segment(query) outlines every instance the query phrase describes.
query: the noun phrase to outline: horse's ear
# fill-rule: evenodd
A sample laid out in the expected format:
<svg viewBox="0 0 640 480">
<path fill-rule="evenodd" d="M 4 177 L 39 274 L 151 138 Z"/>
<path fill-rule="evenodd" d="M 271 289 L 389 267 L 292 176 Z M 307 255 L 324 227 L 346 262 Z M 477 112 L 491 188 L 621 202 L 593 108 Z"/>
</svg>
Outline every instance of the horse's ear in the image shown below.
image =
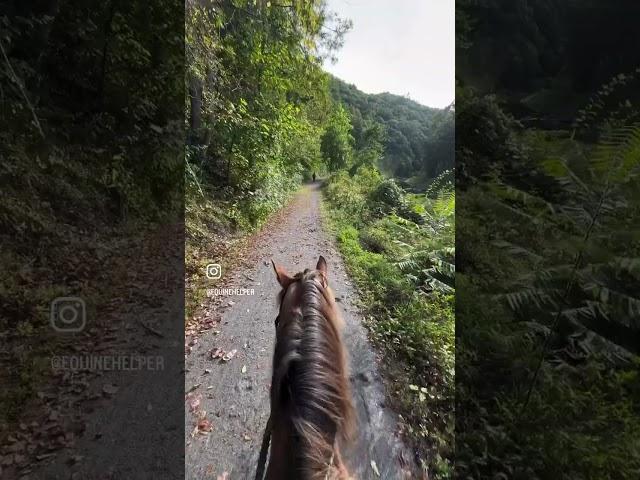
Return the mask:
<svg viewBox="0 0 640 480">
<path fill-rule="evenodd" d="M 320 271 L 326 278 L 327 276 L 327 264 L 325 258 L 322 256 L 320 256 L 317 263 L 316 268 L 316 270 Z"/>
<path fill-rule="evenodd" d="M 276 265 L 272 259 L 271 261 L 278 280 L 279 284 L 285 289 L 295 280 L 289 276 L 283 267 Z"/>
</svg>

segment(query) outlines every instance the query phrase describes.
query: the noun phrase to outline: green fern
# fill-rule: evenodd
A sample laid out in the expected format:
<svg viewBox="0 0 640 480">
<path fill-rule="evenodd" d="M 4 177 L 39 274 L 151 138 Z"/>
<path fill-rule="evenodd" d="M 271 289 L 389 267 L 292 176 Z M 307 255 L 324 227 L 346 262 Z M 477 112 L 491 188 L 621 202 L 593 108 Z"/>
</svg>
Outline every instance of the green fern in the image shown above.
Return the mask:
<svg viewBox="0 0 640 480">
<path fill-rule="evenodd" d="M 640 260 L 636 258 L 619 257 L 603 246 L 610 242 L 608 226 L 620 223 L 620 210 L 628 207 L 626 185 L 637 176 L 640 169 L 640 125 L 612 129 L 604 134 L 601 141 L 588 158 L 586 171 L 578 173 L 564 159 L 547 159 L 541 162 L 544 172 L 561 185 L 564 196 L 551 201 L 538 194 L 498 182 L 489 189 L 495 196 L 496 202 L 506 212 L 527 217 L 544 229 L 557 228 L 564 236 L 558 238 L 556 247 L 565 241 L 567 252 L 580 252 L 576 261 L 569 256 L 550 265 L 543 265 L 544 254 L 535 246 L 528 244 L 526 238 L 518 238 L 512 241 L 502 240 L 494 242 L 494 246 L 515 260 L 521 258 L 535 267 L 511 279 L 509 291 L 496 295 L 514 311 L 527 312 L 532 308 L 549 313 L 549 307 L 556 307 L 555 314 L 579 323 L 583 319 L 596 320 L 600 318 L 631 327 L 640 327 L 640 296 L 628 290 L 621 278 L 640 280 Z"/>
</svg>

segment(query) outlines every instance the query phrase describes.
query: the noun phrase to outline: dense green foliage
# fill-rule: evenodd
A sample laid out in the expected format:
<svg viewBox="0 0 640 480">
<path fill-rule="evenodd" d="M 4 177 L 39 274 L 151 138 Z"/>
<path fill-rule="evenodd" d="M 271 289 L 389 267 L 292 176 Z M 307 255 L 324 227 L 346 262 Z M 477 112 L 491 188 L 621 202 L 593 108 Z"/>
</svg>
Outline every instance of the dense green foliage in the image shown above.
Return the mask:
<svg viewBox="0 0 640 480">
<path fill-rule="evenodd" d="M 45 223 L 60 221 L 98 223 L 121 219 L 129 213 L 144 217 L 180 205 L 182 196 L 181 126 L 176 119 L 181 118 L 182 92 L 178 78 L 183 73 L 182 54 L 181 21 L 174 6 L 155 1 L 144 7 L 139 3 L 109 4 L 98 2 L 66 2 L 63 8 L 56 7 L 56 2 L 43 2 L 39 12 L 33 12 L 19 1 L 4 10 L 1 71 L 3 85 L 1 131 L 5 160 L 2 164 L 3 184 L 10 188 L 12 196 L 35 195 L 49 202 L 49 211 L 41 210 L 40 204 L 26 201 L 24 210 L 19 212 L 3 201 L 1 217 L 5 231 L 29 237 L 36 234 L 55 234 L 55 228 Z M 21 232 L 16 231 L 17 225 L 24 225 Z"/>
<path fill-rule="evenodd" d="M 0 393 L 0 424 L 13 422 L 31 406 L 37 392 L 51 380 L 50 369 L 37 368 L 36 362 L 57 349 L 61 340 L 49 326 L 49 303 L 58 296 L 81 295 L 89 311 L 101 311 L 121 279 L 118 272 L 106 271 L 126 258 L 128 242 L 139 231 L 163 221 L 174 222 L 182 217 L 183 182 L 182 85 L 184 48 L 182 6 L 173 2 L 89 2 L 74 1 L 4 2 L 0 7 L 0 177 L 2 185 L 0 220 L 3 277 L 0 281 L 0 328 L 3 332 L 3 356 L 2 383 L 9 386 Z"/>
<path fill-rule="evenodd" d="M 622 42 L 620 55 L 606 56 L 596 67 L 592 60 L 623 31 L 629 33 L 638 4 L 627 2 L 464 2 L 459 2 L 461 32 L 459 82 L 456 103 L 457 210 L 456 477 L 461 478 L 638 479 L 640 452 L 637 440 L 640 429 L 639 349 L 640 329 L 638 252 L 640 132 L 635 125 L 639 111 L 633 69 L 639 65 L 636 49 L 631 53 Z"/>
<path fill-rule="evenodd" d="M 225 205 L 226 216 L 236 225 L 245 228 L 256 226 L 284 202 L 288 195 L 302 180 L 320 167 L 320 138 L 330 110 L 325 74 L 321 69 L 321 62 L 327 49 L 335 47 L 348 24 L 339 23 L 330 37 L 324 28 L 329 16 L 322 1 L 297 1 L 285 6 L 269 2 L 237 1 L 214 1 L 205 3 L 187 2 L 186 36 L 188 97 L 186 107 L 189 144 L 187 152 L 189 196 L 190 203 L 214 199 L 218 205 Z"/>
<path fill-rule="evenodd" d="M 326 188 L 330 221 L 337 234 L 340 249 L 364 296 L 366 324 L 374 341 L 385 352 L 387 373 L 395 381 L 389 388 L 392 402 L 404 417 L 407 433 L 415 442 L 425 468 L 429 470 L 431 478 L 449 478 L 453 449 L 454 324 L 454 220 L 455 202 L 451 183 L 437 184 L 425 195 L 409 195 L 393 180 L 385 180 L 375 167 L 362 167 L 352 176 L 344 171 L 331 177 Z"/>
<path fill-rule="evenodd" d="M 634 478 L 640 463 L 640 452 L 634 439 L 640 430 L 638 419 L 638 380 L 637 281 L 637 251 L 627 243 L 637 235 L 632 226 L 638 210 L 626 203 L 632 178 L 622 180 L 615 172 L 609 180 L 599 169 L 625 168 L 613 162 L 618 155 L 607 148 L 588 149 L 541 133 L 519 139 L 532 150 L 529 158 L 544 172 L 537 175 L 556 188 L 540 190 L 534 182 L 520 186 L 507 178 L 483 181 L 459 195 L 458 230 L 457 377 L 457 419 L 458 465 L 461 478 L 470 473 L 479 478 L 492 477 L 498 472 L 515 477 L 553 478 L 558 469 L 566 473 L 563 478 Z M 638 146 L 638 131 L 628 140 L 619 141 L 615 148 L 625 159 Z M 611 232 L 624 228 L 616 237 Z"/>
<path fill-rule="evenodd" d="M 366 141 L 373 124 L 380 124 L 384 133 L 378 134 L 384 146 L 384 154 L 380 159 L 378 167 L 388 174 L 404 179 L 415 178 L 418 184 L 423 185 L 443 171 L 454 167 L 454 116 L 452 108 L 441 110 L 424 106 L 407 98 L 387 93 L 372 95 L 363 93 L 354 86 L 335 78 L 331 78 L 330 86 L 332 97 L 346 106 L 351 115 L 355 145 L 359 150 Z"/>
</svg>

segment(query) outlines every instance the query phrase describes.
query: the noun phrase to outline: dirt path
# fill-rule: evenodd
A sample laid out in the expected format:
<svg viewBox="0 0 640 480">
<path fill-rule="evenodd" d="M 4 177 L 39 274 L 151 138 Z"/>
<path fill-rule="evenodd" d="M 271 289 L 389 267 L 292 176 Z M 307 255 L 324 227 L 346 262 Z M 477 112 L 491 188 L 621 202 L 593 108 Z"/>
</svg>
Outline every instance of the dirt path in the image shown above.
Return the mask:
<svg viewBox="0 0 640 480">
<path fill-rule="evenodd" d="M 79 479 L 102 480 L 158 478 L 176 480 L 183 478 L 183 417 L 180 409 L 184 398 L 176 383 L 182 379 L 184 320 L 184 258 L 183 254 L 184 230 L 182 224 L 170 224 L 135 236 L 113 237 L 116 245 L 103 268 L 113 276 L 95 274 L 94 284 L 108 293 L 100 307 L 88 312 L 85 330 L 67 337 L 67 344 L 57 344 L 44 359 L 50 377 L 39 388 L 36 398 L 43 398 L 42 405 L 25 410 L 26 414 L 35 415 L 34 432 L 21 428 L 14 436 L 30 456 L 21 470 L 0 469 L 0 478 L 59 480 Z M 53 368 L 53 359 L 64 357 L 83 359 L 85 367 L 77 369 Z M 88 366 L 87 358 L 102 359 L 119 359 L 122 368 L 113 367 Z M 132 359 L 149 359 L 154 362 L 147 367 L 127 368 L 124 362 Z M 116 275 L 120 264 L 123 275 Z M 23 422 L 27 423 L 31 417 L 25 415 Z M 0 452 L 0 459 L 8 458 Z"/>
<path fill-rule="evenodd" d="M 266 227 L 254 240 L 252 250 L 243 268 L 224 276 L 226 286 L 254 289 L 255 295 L 225 297 L 217 311 L 222 317 L 219 328 L 202 333 L 186 361 L 186 392 L 198 385 L 189 398 L 198 398 L 200 403 L 194 414 L 189 399 L 185 405 L 186 444 L 185 461 L 186 479 L 216 478 L 227 471 L 229 480 L 253 479 L 263 430 L 269 414 L 268 398 L 274 337 L 274 321 L 277 311 L 275 297 L 279 289 L 270 262 L 270 258 L 288 268 L 291 273 L 313 267 L 320 253 L 328 259 L 330 281 L 346 324 L 344 337 L 349 355 L 352 388 L 358 413 L 358 438 L 353 448 L 343 454 L 351 472 L 358 479 L 405 479 L 403 466 L 410 464 L 411 455 L 398 437 L 396 416 L 385 407 L 384 390 L 377 368 L 377 359 L 369 343 L 356 306 L 357 292 L 349 280 L 339 254 L 330 236 L 322 226 L 320 212 L 321 195 L 316 185 L 306 187 L 293 201 L 289 208 Z M 214 427 L 208 435 L 193 434 L 198 412 L 204 411 Z M 227 351 L 238 349 L 235 357 L 227 363 L 210 359 L 208 352 L 219 347 Z"/>
</svg>

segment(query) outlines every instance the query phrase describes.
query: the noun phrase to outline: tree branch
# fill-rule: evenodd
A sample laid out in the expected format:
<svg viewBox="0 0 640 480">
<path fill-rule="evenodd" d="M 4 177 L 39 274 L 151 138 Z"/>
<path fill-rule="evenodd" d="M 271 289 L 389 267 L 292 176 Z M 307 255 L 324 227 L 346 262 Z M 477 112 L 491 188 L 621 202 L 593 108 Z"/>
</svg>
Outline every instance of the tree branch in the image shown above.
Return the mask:
<svg viewBox="0 0 640 480">
<path fill-rule="evenodd" d="M 46 138 L 34 108 L 20 80 L 12 66 L 6 53 L 1 38 L 0 41 L 0 50 L 2 54 L 13 79 L 17 85 L 31 112 L 33 117 L 34 123 L 43 139 Z"/>
</svg>

